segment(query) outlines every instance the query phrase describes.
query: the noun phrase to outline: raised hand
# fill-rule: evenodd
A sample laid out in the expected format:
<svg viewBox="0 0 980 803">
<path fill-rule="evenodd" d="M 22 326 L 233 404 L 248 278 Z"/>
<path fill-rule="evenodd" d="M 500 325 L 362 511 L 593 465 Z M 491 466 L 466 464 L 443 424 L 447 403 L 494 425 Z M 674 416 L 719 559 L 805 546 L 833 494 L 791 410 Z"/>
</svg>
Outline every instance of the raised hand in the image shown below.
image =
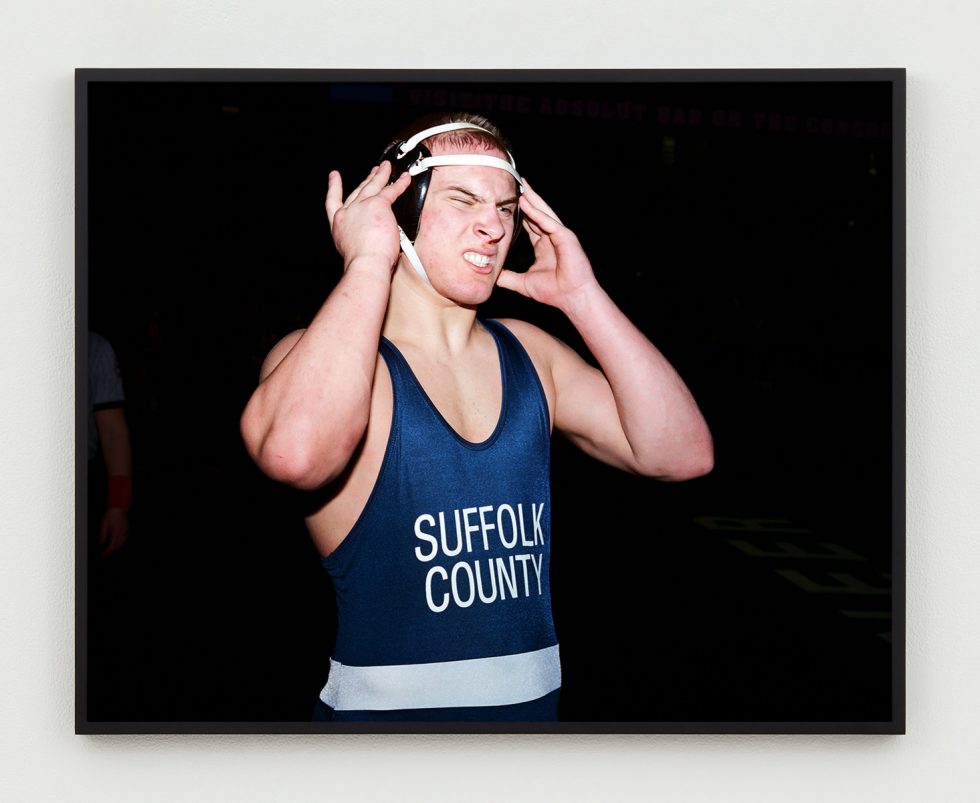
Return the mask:
<svg viewBox="0 0 980 803">
<path fill-rule="evenodd" d="M 525 273 L 502 270 L 497 282 L 499 286 L 518 292 L 536 301 L 560 308 L 567 312 L 580 296 L 598 286 L 590 263 L 576 235 L 563 224 L 557 215 L 524 179 L 525 190 L 520 199 L 525 228 L 528 232 L 534 251 L 535 261 Z"/>
<path fill-rule="evenodd" d="M 356 260 L 367 258 L 376 264 L 385 264 L 390 270 L 398 259 L 399 249 L 399 233 L 391 206 L 395 199 L 410 185 L 410 176 L 406 171 L 394 183 L 388 184 L 391 170 L 391 162 L 385 161 L 373 169 L 344 201 L 341 175 L 336 171 L 330 171 L 325 206 L 333 240 L 344 261 L 346 271 Z"/>
</svg>

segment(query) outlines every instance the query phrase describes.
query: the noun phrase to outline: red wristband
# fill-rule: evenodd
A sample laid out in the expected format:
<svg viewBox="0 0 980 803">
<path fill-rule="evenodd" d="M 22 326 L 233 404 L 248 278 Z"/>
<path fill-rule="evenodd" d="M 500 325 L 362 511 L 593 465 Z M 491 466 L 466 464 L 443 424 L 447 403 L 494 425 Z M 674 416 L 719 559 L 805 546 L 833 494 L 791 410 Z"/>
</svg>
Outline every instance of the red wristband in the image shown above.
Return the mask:
<svg viewBox="0 0 980 803">
<path fill-rule="evenodd" d="M 117 475 L 109 477 L 108 484 L 107 505 L 107 509 L 121 509 L 125 511 L 129 511 L 131 506 L 132 496 L 132 478 L 127 475 Z"/>
</svg>

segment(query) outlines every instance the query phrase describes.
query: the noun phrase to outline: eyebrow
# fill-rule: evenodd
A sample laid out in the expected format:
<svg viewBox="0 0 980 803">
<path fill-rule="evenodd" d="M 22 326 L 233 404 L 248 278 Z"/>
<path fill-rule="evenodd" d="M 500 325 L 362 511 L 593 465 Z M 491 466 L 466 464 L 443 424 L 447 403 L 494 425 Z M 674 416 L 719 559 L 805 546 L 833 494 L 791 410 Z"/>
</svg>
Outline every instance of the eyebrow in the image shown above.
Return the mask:
<svg viewBox="0 0 980 803">
<path fill-rule="evenodd" d="M 441 189 L 440 191 L 447 192 L 457 192 L 465 195 L 478 202 L 487 203 L 486 199 L 482 196 L 464 188 L 458 185 L 451 185 Z M 501 206 L 509 204 L 516 204 L 519 199 L 515 196 L 502 200 L 496 205 Z"/>
</svg>

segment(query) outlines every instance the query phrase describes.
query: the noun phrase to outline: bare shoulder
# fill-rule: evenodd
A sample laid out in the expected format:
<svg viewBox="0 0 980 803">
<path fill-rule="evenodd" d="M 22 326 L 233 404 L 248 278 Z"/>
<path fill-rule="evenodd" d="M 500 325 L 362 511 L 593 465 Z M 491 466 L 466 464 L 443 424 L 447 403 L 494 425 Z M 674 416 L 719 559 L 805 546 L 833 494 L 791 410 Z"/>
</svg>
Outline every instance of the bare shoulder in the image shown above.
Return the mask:
<svg viewBox="0 0 980 803">
<path fill-rule="evenodd" d="M 499 319 L 524 346 L 537 370 L 554 414 L 557 405 L 565 409 L 569 399 L 583 398 L 596 398 L 595 393 L 604 398 L 610 393 L 608 382 L 600 370 L 588 362 L 574 349 L 555 336 L 532 324 L 516 319 Z M 563 416 L 555 416 L 555 426 L 562 426 Z M 566 403 L 558 405 L 559 399 L 564 399 Z"/>
<path fill-rule="evenodd" d="M 283 337 L 270 351 L 263 363 L 260 374 L 260 382 L 265 380 L 269 376 L 292 349 L 306 331 L 305 329 L 298 329 Z"/>
<path fill-rule="evenodd" d="M 502 324 L 517 338 L 528 354 L 538 374 L 548 404 L 551 421 L 555 422 L 557 391 L 558 385 L 563 381 L 559 378 L 568 371 L 564 370 L 571 360 L 581 362 L 577 354 L 559 339 L 537 326 L 518 319 L 502 318 L 497 320 Z"/>
<path fill-rule="evenodd" d="M 571 362 L 584 364 L 577 352 L 558 338 L 537 326 L 522 320 L 509 318 L 496 319 L 508 328 L 518 339 L 528 352 L 539 371 L 544 367 L 550 372 L 557 366 Z"/>
<path fill-rule="evenodd" d="M 515 335 L 536 363 L 540 360 L 544 362 L 550 362 L 554 351 L 564 346 L 558 339 L 536 325 L 518 319 L 508 318 L 498 318 L 497 321 L 505 326 L 511 333 Z"/>
</svg>

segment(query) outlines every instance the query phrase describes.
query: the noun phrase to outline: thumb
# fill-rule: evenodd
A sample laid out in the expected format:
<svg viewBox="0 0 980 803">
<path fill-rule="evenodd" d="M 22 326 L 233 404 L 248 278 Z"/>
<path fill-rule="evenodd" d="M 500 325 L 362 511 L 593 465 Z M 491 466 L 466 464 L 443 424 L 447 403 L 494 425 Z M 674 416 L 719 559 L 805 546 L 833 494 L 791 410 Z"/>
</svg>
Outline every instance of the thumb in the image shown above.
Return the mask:
<svg viewBox="0 0 980 803">
<path fill-rule="evenodd" d="M 525 274 L 506 269 L 502 269 L 498 276 L 496 285 L 508 290 L 514 291 L 526 296 L 528 295 L 526 288 L 526 281 Z"/>
</svg>

